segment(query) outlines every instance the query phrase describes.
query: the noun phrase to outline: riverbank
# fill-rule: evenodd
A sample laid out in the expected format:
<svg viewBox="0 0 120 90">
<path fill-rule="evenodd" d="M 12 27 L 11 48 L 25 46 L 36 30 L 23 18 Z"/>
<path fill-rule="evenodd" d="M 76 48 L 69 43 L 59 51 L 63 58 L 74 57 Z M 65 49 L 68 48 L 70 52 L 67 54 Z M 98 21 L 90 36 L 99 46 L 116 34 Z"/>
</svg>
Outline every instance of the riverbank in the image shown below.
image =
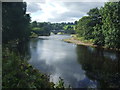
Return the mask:
<svg viewBox="0 0 120 90">
<path fill-rule="evenodd" d="M 107 50 L 120 51 L 120 49 L 106 48 L 105 46 L 101 46 L 95 45 L 94 44 L 92 40 L 84 40 L 80 38 L 77 38 L 74 34 L 71 38 L 67 39 L 63 39 L 63 41 L 70 43 L 74 43 L 74 44 L 88 46 L 94 47 L 97 48 L 95 47 L 105 49 Z"/>
<path fill-rule="evenodd" d="M 88 46 L 97 47 L 97 45 L 95 45 L 91 42 L 89 41 L 85 41 L 81 40 L 78 38 L 74 36 L 70 37 L 72 38 L 66 39 L 64 39 L 62 40 L 69 43 L 73 43 L 79 45 L 83 45 Z"/>
</svg>

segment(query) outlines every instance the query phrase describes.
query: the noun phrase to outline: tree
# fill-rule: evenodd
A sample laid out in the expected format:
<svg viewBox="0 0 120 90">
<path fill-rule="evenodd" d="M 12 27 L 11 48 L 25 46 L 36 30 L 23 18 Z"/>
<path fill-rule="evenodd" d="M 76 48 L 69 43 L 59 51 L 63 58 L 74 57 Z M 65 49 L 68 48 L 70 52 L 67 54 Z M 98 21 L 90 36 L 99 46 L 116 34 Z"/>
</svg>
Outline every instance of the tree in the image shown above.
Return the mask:
<svg viewBox="0 0 120 90">
<path fill-rule="evenodd" d="M 77 34 L 85 39 L 89 40 L 90 39 L 94 39 L 94 44 L 102 46 L 105 46 L 109 48 L 120 48 L 120 41 L 119 43 L 120 39 L 120 12 L 119 13 L 120 7 L 120 1 L 118 2 L 109 2 L 104 5 L 106 6 L 99 8 L 101 9 L 95 8 L 91 9 L 87 14 L 89 15 L 87 16 L 85 16 L 80 19 L 77 24 L 76 28 Z"/>
<path fill-rule="evenodd" d="M 2 16 L 3 14 L 2 23 L 3 21 L 2 26 L 3 31 L 2 29 L 3 38 L 1 39 L 3 39 L 3 43 L 8 43 L 10 41 L 15 41 L 19 42 L 20 41 L 24 41 L 29 38 L 30 32 L 29 21 L 30 23 L 30 18 L 29 14 L 26 14 L 26 3 L 20 2 L 13 2 L 7 3 L 9 2 L 3 2 L 2 5 Z"/>
<path fill-rule="evenodd" d="M 107 2 L 103 8 L 102 8 L 101 12 L 103 25 L 102 26 L 103 33 L 105 37 L 105 46 L 111 48 L 120 48 L 120 29 L 119 31 L 120 27 L 120 22 L 119 24 L 120 21 L 119 16 L 119 12 L 120 2 L 108 2 L 108 4 Z"/>
<path fill-rule="evenodd" d="M 31 23 L 32 30 L 32 34 L 34 32 L 36 34 L 40 36 L 44 36 L 42 35 L 49 36 L 50 34 L 50 32 L 52 29 L 51 23 L 47 22 L 40 22 L 42 23 L 35 21 Z"/>
<path fill-rule="evenodd" d="M 98 24 L 100 24 L 101 20 L 101 15 L 100 17 L 99 9 L 98 8 L 95 8 L 91 9 L 88 13 L 87 12 L 88 16 L 85 16 L 80 19 L 77 23 L 76 30 L 79 36 L 81 36 L 88 40 L 90 39 L 94 39 L 93 32 L 94 32 L 94 28 L 92 27 L 94 27 Z"/>
<path fill-rule="evenodd" d="M 89 15 L 94 18 L 93 21 L 94 23 L 93 28 L 94 30 L 92 34 L 93 34 L 94 40 L 94 44 L 100 46 L 104 46 L 104 37 L 102 27 L 103 23 L 102 22 L 102 15 L 100 13 L 101 8 L 99 11 L 98 8 L 93 8 L 95 9 L 91 9 L 88 13 L 88 15 Z"/>
<path fill-rule="evenodd" d="M 33 27 L 37 27 L 38 25 L 37 26 L 37 21 L 33 21 L 31 25 Z"/>
<path fill-rule="evenodd" d="M 75 21 L 74 24 L 77 25 L 77 21 Z"/>
<path fill-rule="evenodd" d="M 91 18 L 89 16 L 85 16 L 83 17 L 79 20 L 77 25 L 76 28 L 76 32 L 77 32 L 79 36 L 86 38 L 84 39 L 89 39 L 90 37 L 91 32 L 92 30 L 91 31 L 92 27 L 90 26 L 89 25 L 90 21 L 91 23 Z"/>
<path fill-rule="evenodd" d="M 102 29 L 102 25 L 97 24 L 94 28 L 94 33 L 93 31 L 94 39 L 94 44 L 100 46 L 104 46 L 104 37 Z"/>
</svg>

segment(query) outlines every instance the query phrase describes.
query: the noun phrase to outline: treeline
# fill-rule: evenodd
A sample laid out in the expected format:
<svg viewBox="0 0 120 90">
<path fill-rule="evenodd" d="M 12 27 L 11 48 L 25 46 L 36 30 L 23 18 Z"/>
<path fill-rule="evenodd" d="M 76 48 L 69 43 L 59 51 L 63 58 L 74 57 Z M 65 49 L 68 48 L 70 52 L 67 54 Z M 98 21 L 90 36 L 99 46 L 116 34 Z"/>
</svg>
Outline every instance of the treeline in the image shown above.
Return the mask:
<svg viewBox="0 0 120 90">
<path fill-rule="evenodd" d="M 3 2 L 2 5 L 2 42 L 2 69 L 2 88 L 37 88 L 35 89 L 44 88 L 64 88 L 64 83 L 61 78 L 58 84 L 54 84 L 54 83 L 49 81 L 49 76 L 44 74 L 43 74 L 34 68 L 29 64 L 28 63 L 24 56 L 19 52 L 19 48 L 17 47 L 21 47 L 23 52 L 25 52 L 22 44 L 23 44 L 29 40 L 31 35 L 31 29 L 30 18 L 29 14 L 26 14 L 26 3 L 22 2 Z M 43 24 L 46 25 L 46 24 L 47 23 Z M 47 26 L 46 28 L 48 28 Z"/>
<path fill-rule="evenodd" d="M 31 26 L 31 32 L 32 36 L 31 34 L 32 37 L 37 36 L 49 36 L 52 31 L 55 35 L 56 34 L 62 31 L 64 34 L 71 34 L 75 33 L 75 28 L 76 22 L 74 23 L 71 22 L 70 24 L 70 22 L 66 23 L 62 22 L 64 23 L 55 23 L 45 22 L 41 22 L 33 21 L 30 26 Z"/>
<path fill-rule="evenodd" d="M 89 15 L 87 16 L 85 16 L 80 19 L 77 23 L 76 27 L 76 31 L 78 35 L 78 37 L 84 37 L 85 40 L 93 40 L 94 44 L 100 46 L 104 46 L 108 48 L 119 48 L 120 50 L 120 11 L 119 13 L 120 7 L 120 2 L 108 2 L 106 3 L 105 3 L 104 7 L 102 7 L 98 9 L 99 8 L 94 8 L 90 10 L 87 14 Z"/>
<path fill-rule="evenodd" d="M 51 29 L 52 31 L 52 27 L 50 23 L 48 22 L 44 22 L 42 23 L 35 21 L 31 23 L 31 28 L 32 32 L 31 30 L 32 34 L 34 33 L 40 36 L 49 36 L 50 34 Z"/>
<path fill-rule="evenodd" d="M 63 33 L 66 34 L 75 34 L 75 28 L 74 28 L 76 24 L 76 20 L 75 22 L 70 22 L 66 23 L 68 22 L 57 23 L 53 23 L 51 24 L 52 26 L 52 30 L 56 30 L 54 31 L 59 32 L 59 30 L 63 30 Z"/>
<path fill-rule="evenodd" d="M 63 26 L 63 30 L 65 31 L 65 34 L 75 34 L 77 32 L 75 32 L 76 20 L 73 24 L 69 23 Z"/>
</svg>

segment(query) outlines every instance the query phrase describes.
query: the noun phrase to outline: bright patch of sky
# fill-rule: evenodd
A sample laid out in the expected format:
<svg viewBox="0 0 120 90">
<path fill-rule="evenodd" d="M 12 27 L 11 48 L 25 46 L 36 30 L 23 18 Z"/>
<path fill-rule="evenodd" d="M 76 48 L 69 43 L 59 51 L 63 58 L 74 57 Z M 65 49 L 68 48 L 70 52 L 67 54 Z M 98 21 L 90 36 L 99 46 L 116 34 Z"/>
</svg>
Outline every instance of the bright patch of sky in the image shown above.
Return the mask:
<svg viewBox="0 0 120 90">
<path fill-rule="evenodd" d="M 31 2 L 27 0 L 25 0 L 27 3 L 27 13 L 31 13 L 30 14 L 32 21 L 45 22 L 54 22 L 52 23 L 57 22 L 73 22 L 80 19 L 82 17 L 88 14 L 86 13 L 91 9 L 97 7 L 99 8 L 104 5 L 105 1 L 101 0 L 101 2 L 98 1 L 100 0 L 95 1 L 95 0 L 88 2 L 88 0 L 86 0 L 83 2 L 77 2 L 80 1 L 81 0 L 77 0 L 76 2 L 71 2 L 67 0 L 63 2 L 64 1 L 47 0 L 43 1 L 45 0 L 42 0 L 42 2 L 38 2 L 39 1 L 35 2 Z M 93 2 L 94 1 L 96 2 Z"/>
</svg>

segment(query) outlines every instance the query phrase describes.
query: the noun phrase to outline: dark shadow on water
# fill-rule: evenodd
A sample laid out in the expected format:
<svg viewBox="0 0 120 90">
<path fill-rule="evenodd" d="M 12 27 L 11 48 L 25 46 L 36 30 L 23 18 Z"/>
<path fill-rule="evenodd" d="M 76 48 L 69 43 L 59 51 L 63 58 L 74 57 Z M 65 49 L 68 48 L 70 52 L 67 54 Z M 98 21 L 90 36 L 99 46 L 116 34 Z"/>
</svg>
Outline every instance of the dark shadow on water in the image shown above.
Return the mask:
<svg viewBox="0 0 120 90">
<path fill-rule="evenodd" d="M 120 71 L 119 73 L 120 69 L 120 52 L 115 52 L 107 50 L 99 49 L 100 48 L 95 48 L 84 46 L 79 46 L 79 44 L 76 48 L 77 55 L 78 59 L 78 61 L 82 66 L 82 68 L 86 71 L 86 75 L 89 76 L 87 77 L 95 81 L 95 79 L 98 83 L 98 87 L 101 88 L 119 88 L 120 86 Z"/>
</svg>

